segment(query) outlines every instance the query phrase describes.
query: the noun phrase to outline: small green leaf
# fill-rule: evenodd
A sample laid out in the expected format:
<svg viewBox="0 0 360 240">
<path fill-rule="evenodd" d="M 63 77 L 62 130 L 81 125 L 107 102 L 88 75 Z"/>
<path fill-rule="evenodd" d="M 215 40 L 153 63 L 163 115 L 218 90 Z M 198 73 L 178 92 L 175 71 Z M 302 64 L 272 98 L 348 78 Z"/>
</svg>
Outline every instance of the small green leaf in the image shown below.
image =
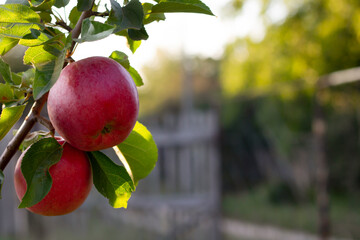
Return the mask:
<svg viewBox="0 0 360 240">
<path fill-rule="evenodd" d="M 42 200 L 46 196 L 50 190 L 52 185 L 52 179 L 49 172 L 49 168 L 53 165 L 60 161 L 62 154 L 63 149 L 56 139 L 52 138 L 44 138 L 30 146 L 30 147 L 26 152 L 22 160 L 21 166 L 21 170 L 23 174 L 27 184 L 27 189 L 25 194 L 18 208 L 23 208 L 30 207 L 36 204 Z"/>
<path fill-rule="evenodd" d="M 136 185 L 140 179 L 144 178 L 152 171 L 156 164 L 158 157 L 158 152 L 156 144 L 150 132 L 141 123 L 137 122 L 134 128 L 126 140 L 113 148 L 118 156 L 120 160 L 123 164 Z"/>
<path fill-rule="evenodd" d="M 158 4 L 154 5 L 152 8 L 152 13 L 161 13 L 180 12 L 199 13 L 211 15 L 214 15 L 208 6 L 205 5 L 202 1 L 198 0 L 160 0 Z"/>
<path fill-rule="evenodd" d="M 110 58 L 116 61 L 122 65 L 125 69 L 129 69 L 130 65 L 130 63 L 127 55 L 124 53 L 120 51 L 113 51 L 109 57 Z"/>
<path fill-rule="evenodd" d="M 137 70 L 130 66 L 129 69 L 127 69 L 134 81 L 137 87 L 139 87 L 143 85 L 144 85 L 143 80 L 139 73 L 138 74 Z"/>
<path fill-rule="evenodd" d="M 29 7 L 24 5 L 18 4 L 8 4 L 4 5 L 0 5 L 0 36 L 4 37 L 17 38 L 21 38 L 27 34 L 30 33 L 30 29 L 40 29 L 40 16 Z"/>
<path fill-rule="evenodd" d="M 11 70 L 9 66 L 6 62 L 5 63 L 1 57 L 0 58 L 0 73 L 3 78 L 5 82 L 12 84 L 13 82 L 12 77 Z"/>
<path fill-rule="evenodd" d="M 34 99 L 36 100 L 38 99 L 50 90 L 50 88 L 54 85 L 60 74 L 62 69 L 65 57 L 65 52 L 64 52 L 54 60 L 43 64 L 36 67 L 34 82 L 33 87 L 33 91 Z"/>
<path fill-rule="evenodd" d="M 78 0 L 77 7 L 78 11 L 82 11 L 80 12 L 86 11 L 91 9 L 93 2 L 93 0 Z"/>
<path fill-rule="evenodd" d="M 141 41 L 136 41 L 132 39 L 129 37 L 127 37 L 127 39 L 128 45 L 130 49 L 133 52 L 131 53 L 135 53 L 138 48 L 140 47 L 141 43 Z"/>
<path fill-rule="evenodd" d="M 36 7 L 48 1 L 44 0 L 29 0 L 29 1 L 31 5 L 31 6 Z"/>
<path fill-rule="evenodd" d="M 40 131 L 35 131 L 28 134 L 27 135 L 21 144 L 19 148 L 19 150 L 23 152 L 24 151 L 31 145 L 43 138 L 47 137 L 51 137 L 51 133 L 49 131 L 45 131 L 39 130 Z M 15 136 L 15 133 L 14 134 Z"/>
<path fill-rule="evenodd" d="M 106 23 L 109 24 L 117 26 L 116 29 L 116 31 L 120 31 L 121 29 L 121 25 L 123 18 L 123 11 L 121 6 L 118 2 L 114 0 L 110 0 L 111 6 L 111 8 L 108 19 L 107 19 Z"/>
<path fill-rule="evenodd" d="M 32 9 L 35 11 L 47 11 L 52 9 L 50 8 L 54 5 L 55 1 L 56 0 L 30 0 L 30 4 Z"/>
<path fill-rule="evenodd" d="M 31 68 L 27 70 L 21 74 L 21 87 L 25 87 L 26 88 L 31 87 L 34 81 L 35 75 L 35 69 L 33 68 Z"/>
<path fill-rule="evenodd" d="M 4 175 L 1 169 L 0 170 L 0 200 L 2 198 L 1 193 L 2 188 L 4 181 Z"/>
<path fill-rule="evenodd" d="M 43 23 L 51 23 L 52 19 L 51 14 L 53 13 L 49 11 L 47 12 L 42 11 L 44 12 L 39 12 L 39 16 L 41 17 Z"/>
<path fill-rule="evenodd" d="M 37 46 L 43 44 L 51 38 L 52 37 L 43 32 L 36 29 L 31 29 L 29 34 L 25 35 L 21 40 L 20 38 L 19 44 L 30 47 Z"/>
<path fill-rule="evenodd" d="M 9 38 L 0 36 L 0 56 L 2 56 L 4 55 L 14 47 L 18 44 L 19 40 L 17 39 Z"/>
<path fill-rule="evenodd" d="M 64 7 L 71 1 L 69 0 L 55 0 L 54 6 L 58 8 Z"/>
<path fill-rule="evenodd" d="M 146 31 L 144 26 L 141 26 L 143 27 L 139 30 L 135 29 L 128 29 L 128 36 L 133 40 L 138 41 L 143 40 L 147 40 L 149 36 L 148 35 Z"/>
<path fill-rule="evenodd" d="M 13 126 L 20 118 L 21 117 L 26 105 L 22 105 L 18 106 L 10 107 L 6 108 L 2 109 L 2 110 L 0 118 L 0 140 L 3 139 Z"/>
<path fill-rule="evenodd" d="M 14 101 L 14 93 L 12 87 L 8 84 L 6 84 L 0 83 L 0 103 L 5 103 Z"/>
<path fill-rule="evenodd" d="M 162 21 L 166 19 L 165 14 L 163 13 L 152 13 L 152 8 L 154 5 L 155 4 L 147 3 L 143 3 L 143 7 L 145 16 L 143 22 L 144 25 L 148 24 L 155 21 Z"/>
<path fill-rule="evenodd" d="M 122 25 L 124 28 L 128 28 L 139 29 L 142 27 L 144 15 L 143 9 L 142 5 L 139 0 L 131 0 L 126 6 L 122 8 L 123 12 L 123 18 Z"/>
<path fill-rule="evenodd" d="M 59 76 L 62 69 L 65 56 L 65 51 L 59 49 L 58 45 L 43 45 L 29 48 L 25 53 L 24 60 L 24 64 L 31 64 L 35 66 L 35 74 L 33 86 L 33 94 L 35 100 L 39 99 L 42 95 L 49 91 L 56 81 Z"/>
<path fill-rule="evenodd" d="M 82 24 L 81 34 L 81 38 L 80 39 L 76 39 L 76 41 L 80 43 L 88 41 L 94 41 L 102 39 L 112 34 L 115 29 L 115 27 L 111 25 L 95 21 L 89 19 L 85 19 Z"/>
<path fill-rule="evenodd" d="M 27 6 L 29 6 L 29 4 L 28 0 L 6 0 L 5 4 L 21 4 Z"/>
<path fill-rule="evenodd" d="M 21 84 L 21 80 L 22 80 L 21 76 L 13 72 L 10 74 L 12 74 L 12 78 L 14 85 L 20 85 Z"/>
<path fill-rule="evenodd" d="M 118 62 L 119 63 L 129 72 L 135 83 L 138 87 L 143 85 L 143 81 L 141 77 L 137 71 L 132 67 L 130 65 L 130 61 L 129 63 L 128 56 L 124 53 L 119 51 L 115 51 L 108 57 Z"/>
<path fill-rule="evenodd" d="M 143 22 L 144 14 L 142 4 L 138 1 L 140 0 L 131 0 L 126 6 L 122 7 L 121 8 L 120 4 L 113 0 L 111 0 L 111 4 L 112 8 L 109 17 L 106 23 L 116 26 L 116 32 L 126 29 L 141 29 Z"/>
<path fill-rule="evenodd" d="M 104 154 L 98 151 L 96 152 L 89 152 L 88 155 L 91 163 L 93 174 L 93 181 L 96 188 L 104 197 L 108 198 L 110 205 L 115 208 L 127 207 L 127 203 L 132 193 L 135 189 L 132 180 L 127 172 L 124 167 L 120 166 L 116 164 Z"/>
<path fill-rule="evenodd" d="M 79 12 L 76 6 L 70 11 L 69 17 L 70 25 L 70 27 L 74 28 L 80 17 L 82 12 L 80 10 Z"/>
</svg>

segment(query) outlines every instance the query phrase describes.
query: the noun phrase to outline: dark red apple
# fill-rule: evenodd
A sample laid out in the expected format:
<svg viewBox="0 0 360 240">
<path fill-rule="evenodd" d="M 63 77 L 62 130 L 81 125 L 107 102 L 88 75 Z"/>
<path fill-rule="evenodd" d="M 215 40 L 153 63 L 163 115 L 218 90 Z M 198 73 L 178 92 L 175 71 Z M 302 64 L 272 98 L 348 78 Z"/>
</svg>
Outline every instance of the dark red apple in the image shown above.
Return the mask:
<svg viewBox="0 0 360 240">
<path fill-rule="evenodd" d="M 68 142 L 73 146 L 84 151 L 93 151 L 100 150 L 111 147 L 120 143 L 125 140 L 132 130 L 137 120 L 139 106 L 137 89 L 135 84 L 129 73 L 117 62 L 111 59 L 103 57 L 91 57 L 69 64 L 61 73 L 59 78 L 49 92 L 47 107 L 50 119 L 56 131 Z"/>
<path fill-rule="evenodd" d="M 53 181 L 52 186 L 48 194 L 38 203 L 26 209 L 41 215 L 50 216 L 64 215 L 71 212 L 78 208 L 86 199 L 92 187 L 92 175 L 90 163 L 85 152 L 78 150 L 66 142 L 63 147 L 63 153 L 59 162 L 50 167 L 49 171 Z M 21 200 L 25 194 L 27 187 L 26 181 L 21 171 L 21 163 L 25 153 L 25 151 L 20 157 L 16 165 L 14 175 L 14 183 L 16 192 L 19 199 Z M 65 143 L 63 139 L 56 139 L 61 144 Z"/>
</svg>

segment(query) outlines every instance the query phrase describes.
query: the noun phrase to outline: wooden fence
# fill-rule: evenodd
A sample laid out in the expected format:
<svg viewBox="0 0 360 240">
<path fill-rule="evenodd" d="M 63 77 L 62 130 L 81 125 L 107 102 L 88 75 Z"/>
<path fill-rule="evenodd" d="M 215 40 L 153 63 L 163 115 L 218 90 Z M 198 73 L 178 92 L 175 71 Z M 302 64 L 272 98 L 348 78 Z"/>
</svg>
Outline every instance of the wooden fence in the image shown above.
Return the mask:
<svg viewBox="0 0 360 240">
<path fill-rule="evenodd" d="M 66 216 L 56 217 L 39 217 L 24 210 L 16 209 L 18 203 L 16 199 L 12 184 L 12 176 L 13 166 L 9 166 L 5 171 L 6 180 L 3 192 L 3 198 L 0 202 L 0 239 L 5 236 L 14 236 L 19 239 L 25 236 L 33 236 L 37 239 L 57 239 L 55 235 L 59 233 L 57 226 L 67 226 L 62 229 L 69 229 L 74 232 L 80 230 L 85 233 L 92 232 L 91 221 L 105 222 L 106 227 L 121 229 L 123 235 L 125 231 L 129 239 L 219 239 L 219 228 L 220 170 L 220 162 L 217 140 L 218 125 L 216 111 L 200 112 L 192 111 L 186 114 L 177 115 L 169 114 L 157 119 L 145 123 L 153 135 L 159 149 L 159 160 L 153 172 L 145 179 L 140 181 L 136 191 L 130 199 L 127 210 L 111 209 L 104 198 L 94 191 L 80 209 Z M 143 231 L 147 231 L 146 236 L 138 234 Z M 136 233 L 127 233 L 131 229 Z M 107 152 L 108 156 L 114 153 Z"/>
</svg>

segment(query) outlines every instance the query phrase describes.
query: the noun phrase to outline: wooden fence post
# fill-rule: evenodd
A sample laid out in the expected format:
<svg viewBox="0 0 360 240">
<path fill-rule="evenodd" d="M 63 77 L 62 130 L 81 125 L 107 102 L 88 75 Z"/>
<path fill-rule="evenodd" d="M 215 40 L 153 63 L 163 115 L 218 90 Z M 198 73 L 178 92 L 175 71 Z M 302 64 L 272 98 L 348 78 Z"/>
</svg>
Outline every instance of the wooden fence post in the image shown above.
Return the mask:
<svg viewBox="0 0 360 240">
<path fill-rule="evenodd" d="M 315 94 L 314 103 L 314 113 L 312 125 L 312 129 L 314 138 L 314 146 L 316 166 L 316 192 L 318 211 L 318 228 L 319 238 L 322 240 L 329 240 L 331 232 L 330 207 L 328 191 L 328 177 L 329 173 L 328 164 L 326 156 L 325 141 L 326 123 L 324 117 L 323 109 L 322 109 L 320 97 L 321 91 L 317 91 Z"/>
</svg>

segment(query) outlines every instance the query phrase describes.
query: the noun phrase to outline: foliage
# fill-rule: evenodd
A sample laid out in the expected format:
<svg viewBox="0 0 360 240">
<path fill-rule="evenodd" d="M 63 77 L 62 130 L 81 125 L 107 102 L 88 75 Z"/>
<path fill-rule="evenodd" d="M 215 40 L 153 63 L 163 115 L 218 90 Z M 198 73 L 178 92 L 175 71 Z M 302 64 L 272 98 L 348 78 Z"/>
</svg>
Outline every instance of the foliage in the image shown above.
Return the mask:
<svg viewBox="0 0 360 240">
<path fill-rule="evenodd" d="M 0 72 L 3 80 L 0 84 L 0 101 L 3 107 L 1 114 L 0 127 L 0 135 L 2 139 L 21 117 L 27 103 L 33 100 L 37 103 L 46 97 L 47 93 L 55 83 L 63 67 L 75 60 L 71 57 L 77 44 L 92 41 L 98 41 L 112 34 L 126 38 L 130 49 L 134 54 L 141 42 L 149 37 L 146 28 L 147 24 L 166 20 L 165 13 L 180 12 L 189 12 L 213 15 L 210 9 L 199 0 L 159 0 L 143 3 L 138 0 L 125 0 L 123 4 L 113 0 L 107 1 L 104 12 L 98 12 L 100 1 L 86 0 L 78 0 L 76 5 L 64 19 L 57 13 L 63 8 L 70 5 L 70 0 L 59 0 L 27 1 L 7 0 L 5 5 L 0 5 Z M 138 122 L 129 138 L 114 148 L 125 167 L 119 166 L 101 152 L 94 152 L 88 153 L 93 169 L 94 184 L 101 194 L 105 196 L 113 207 L 126 207 L 127 203 L 139 180 L 146 177 L 155 166 L 157 159 L 157 148 L 150 132 Z M 52 138 L 46 138 L 49 134 L 42 132 L 35 132 L 23 137 L 24 142 L 20 147 L 21 151 L 32 144 L 25 154 L 22 165 L 22 171 L 29 186 L 20 207 L 29 207 L 38 202 L 47 194 L 51 186 L 51 178 L 47 170 L 61 157 L 62 147 Z M 23 59 L 24 63 L 32 67 L 26 71 L 15 73 L 1 57 L 10 52 L 17 45 L 27 46 Z M 110 57 L 118 62 L 127 69 L 138 87 L 144 84 L 140 75 L 131 65 L 126 54 L 115 49 Z M 4 178 L 2 171 L 0 171 L 0 191 Z M 41 118 L 41 122 L 47 122 Z"/>
<path fill-rule="evenodd" d="M 294 80 L 300 80 L 303 84 L 312 86 L 319 76 L 338 70 L 358 66 L 360 49 L 359 39 L 360 31 L 358 18 L 360 6 L 359 2 L 350 0 L 342 1 L 322 0 L 318 1 L 306 1 L 300 6 L 289 13 L 287 18 L 283 23 L 270 25 L 263 40 L 259 42 L 254 42 L 249 38 L 237 39 L 227 47 L 222 68 L 222 86 L 227 96 L 232 96 L 246 91 L 248 95 L 257 91 L 261 93 L 274 91 L 280 92 L 287 86 L 296 90 L 297 86 L 293 84 Z"/>
<path fill-rule="evenodd" d="M 295 178 L 292 166 L 296 165 L 298 160 L 305 159 L 311 160 L 312 147 L 311 124 L 313 113 L 313 100 L 315 85 L 319 77 L 334 71 L 360 66 L 360 31 L 359 22 L 360 2 L 351 0 L 339 1 L 326 0 L 312 1 L 305 0 L 291 6 L 289 1 L 284 1 L 288 7 L 288 17 L 281 22 L 273 23 L 266 22 L 266 12 L 271 1 L 263 1 L 263 17 L 266 33 L 262 41 L 255 41 L 250 38 L 235 39 L 226 49 L 221 67 L 221 82 L 225 103 L 231 103 L 223 109 L 224 131 L 224 147 L 237 133 L 238 139 L 247 138 L 243 141 L 232 142 L 232 151 L 225 151 L 229 159 L 233 159 L 236 154 L 242 154 L 241 163 L 247 165 L 257 160 L 254 169 L 260 169 L 261 159 L 257 154 L 262 151 L 269 156 L 267 160 L 272 162 L 277 175 L 283 175 L 282 179 Z M 348 193 L 359 190 L 360 167 L 357 160 L 359 155 L 358 146 L 358 118 L 359 98 L 358 85 L 354 85 L 330 90 L 321 97 L 327 118 L 326 152 L 330 165 L 330 190 Z M 246 154 L 238 152 L 244 147 L 246 141 Z M 249 176 L 239 175 L 249 182 Z M 231 175 L 244 173 L 240 170 Z M 234 171 L 240 167 L 229 167 Z M 249 129 L 256 129 L 249 135 Z M 314 169 L 310 163 L 309 169 Z M 231 163 L 224 163 L 226 167 Z M 310 179 L 312 174 L 309 170 Z"/>
</svg>

